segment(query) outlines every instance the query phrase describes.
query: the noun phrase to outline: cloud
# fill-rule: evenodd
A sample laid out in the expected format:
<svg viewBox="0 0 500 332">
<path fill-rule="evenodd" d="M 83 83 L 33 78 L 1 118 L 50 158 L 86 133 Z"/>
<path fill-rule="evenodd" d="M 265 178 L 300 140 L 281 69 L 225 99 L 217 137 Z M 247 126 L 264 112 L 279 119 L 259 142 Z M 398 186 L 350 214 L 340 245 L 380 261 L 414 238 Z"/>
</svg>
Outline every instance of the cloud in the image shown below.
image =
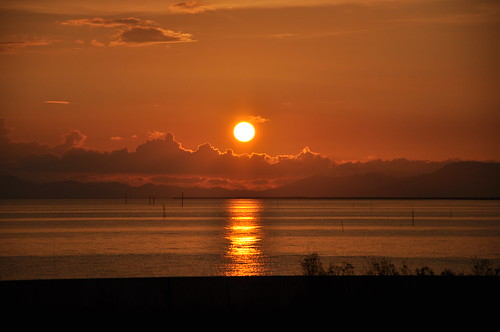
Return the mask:
<svg viewBox="0 0 500 332">
<path fill-rule="evenodd" d="M 63 135 L 63 142 L 62 144 L 55 147 L 54 147 L 53 151 L 58 152 L 65 152 L 71 149 L 78 148 L 82 148 L 84 145 L 87 138 L 87 136 L 80 131 L 78 130 L 72 130 L 67 133 L 68 134 Z"/>
<path fill-rule="evenodd" d="M 69 20 L 61 22 L 62 25 L 75 26 L 84 26 L 105 27 L 110 28 L 115 27 L 147 25 L 152 25 L 156 24 L 152 21 L 146 20 L 142 20 L 138 18 L 132 17 L 127 18 L 108 19 L 102 18 L 91 18 L 77 19 Z"/>
<path fill-rule="evenodd" d="M 55 41 L 46 39 L 41 39 L 43 40 L 30 40 L 10 41 L 6 41 L 0 42 L 0 53 L 12 53 L 20 49 L 36 46 L 46 46 L 51 44 Z"/>
<path fill-rule="evenodd" d="M 105 44 L 96 40 L 91 40 L 90 44 L 97 47 L 104 47 L 105 45 Z"/>
<path fill-rule="evenodd" d="M 11 141 L 8 137 L 8 132 L 5 128 L 0 134 L 5 138 L 0 152 L 5 156 L 9 155 L 9 161 L 0 160 L 0 171 L 5 174 L 12 173 L 44 177 L 49 176 L 67 178 L 71 176 L 88 177 L 123 175 L 123 178 L 140 177 L 161 179 L 184 178 L 198 178 L 199 185 L 212 186 L 223 183 L 234 188 L 238 187 L 271 185 L 276 179 L 300 177 L 327 171 L 331 164 L 330 160 L 307 149 L 295 155 L 273 157 L 263 153 L 237 154 L 230 150 L 222 151 L 208 143 L 201 144 L 194 150 L 186 149 L 174 138 L 173 134 L 160 131 L 150 131 L 148 140 L 140 145 L 133 151 L 123 149 L 109 152 L 92 150 L 85 146 L 87 136 L 79 130 L 72 130 L 63 136 L 63 143 L 54 147 L 43 147 L 33 144 L 29 146 Z M 4 151 L 17 152 L 8 154 Z"/>
<path fill-rule="evenodd" d="M 85 143 L 88 136 L 78 130 L 72 130 L 62 136 L 62 143 L 54 147 L 50 147 L 34 143 L 13 142 L 10 138 L 10 132 L 2 119 L 0 123 L 0 173 L 16 175 L 33 179 L 79 179 L 110 180 L 131 183 L 150 183 L 204 187 L 221 187 L 229 189 L 264 189 L 276 187 L 296 180 L 314 175 L 322 175 L 339 176 L 375 173 L 396 176 L 406 176 L 432 172 L 443 166 L 445 162 L 414 161 L 403 159 L 387 161 L 377 159 L 364 162 L 337 163 L 307 147 L 296 154 L 272 156 L 264 153 L 235 153 L 231 150 L 222 151 L 209 143 L 203 143 L 193 150 L 184 148 L 171 133 L 156 130 L 149 132 L 149 139 L 132 151 L 125 149 L 110 151 L 98 151 L 88 148 Z M 116 136 L 110 139 L 120 139 Z"/>
<path fill-rule="evenodd" d="M 277 34 L 274 34 L 270 36 L 279 39 L 288 39 L 295 38 L 299 37 L 299 35 L 295 33 L 281 33 Z"/>
<path fill-rule="evenodd" d="M 139 45 L 185 42 L 192 41 L 192 35 L 190 34 L 176 32 L 156 27 L 143 27 L 137 26 L 125 30 L 121 30 L 117 35 L 117 39 L 110 44 L 112 46 L 132 44 Z"/>
<path fill-rule="evenodd" d="M 2 171 L 17 167 L 23 159 L 30 155 L 43 155 L 51 153 L 51 149 L 47 146 L 39 144 L 35 142 L 15 142 L 11 140 L 12 129 L 7 127 L 4 119 L 0 119 L 0 171 Z"/>
<path fill-rule="evenodd" d="M 96 17 L 98 18 L 89 18 L 69 20 L 60 23 L 63 25 L 72 26 L 87 26 L 96 27 L 113 28 L 117 30 L 115 37 L 109 44 L 109 46 L 117 46 L 122 45 L 139 46 L 157 44 L 185 42 L 192 42 L 192 34 L 178 32 L 160 27 L 156 22 L 149 20 L 145 20 L 134 17 L 109 19 Z M 91 45 L 101 47 L 105 44 L 95 39 L 91 41 Z"/>
<path fill-rule="evenodd" d="M 44 101 L 45 104 L 59 104 L 66 105 L 71 103 L 67 101 L 51 100 L 47 100 L 49 101 Z"/>
<path fill-rule="evenodd" d="M 197 13 L 215 9 L 213 7 L 207 4 L 197 1 L 183 1 L 185 2 L 181 2 L 174 4 L 171 5 L 170 8 L 173 12 L 190 13 Z"/>
<path fill-rule="evenodd" d="M 250 116 L 250 122 L 257 123 L 262 123 L 267 122 L 270 120 L 268 119 L 263 117 L 259 115 L 260 116 Z"/>
<path fill-rule="evenodd" d="M 151 140 L 164 139 L 167 133 L 162 131 L 152 130 L 153 131 L 149 131 L 147 135 L 148 139 Z M 137 137 L 138 136 L 134 137 L 137 138 Z"/>
</svg>

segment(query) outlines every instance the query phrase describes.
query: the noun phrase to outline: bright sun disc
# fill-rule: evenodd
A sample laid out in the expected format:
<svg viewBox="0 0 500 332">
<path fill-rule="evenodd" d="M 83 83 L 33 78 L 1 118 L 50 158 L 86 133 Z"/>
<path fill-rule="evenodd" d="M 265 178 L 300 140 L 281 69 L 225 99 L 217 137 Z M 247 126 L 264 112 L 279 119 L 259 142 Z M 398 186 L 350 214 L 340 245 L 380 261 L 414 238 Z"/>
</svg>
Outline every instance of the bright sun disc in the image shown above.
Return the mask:
<svg viewBox="0 0 500 332">
<path fill-rule="evenodd" d="M 247 122 L 239 122 L 234 128 L 233 133 L 236 139 L 242 142 L 246 142 L 252 140 L 255 134 L 255 130 L 252 124 L 251 124 Z"/>
</svg>

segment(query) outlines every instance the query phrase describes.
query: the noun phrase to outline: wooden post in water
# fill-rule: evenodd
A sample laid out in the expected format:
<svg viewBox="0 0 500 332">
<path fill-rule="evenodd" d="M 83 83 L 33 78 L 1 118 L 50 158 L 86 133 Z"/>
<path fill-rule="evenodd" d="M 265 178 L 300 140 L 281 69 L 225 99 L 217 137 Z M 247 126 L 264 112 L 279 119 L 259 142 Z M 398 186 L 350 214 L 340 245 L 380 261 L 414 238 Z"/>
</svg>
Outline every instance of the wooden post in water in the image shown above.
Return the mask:
<svg viewBox="0 0 500 332">
<path fill-rule="evenodd" d="M 181 207 L 183 207 L 183 192 L 181 192 Z"/>
<path fill-rule="evenodd" d="M 166 210 L 165 203 L 163 203 L 163 217 L 165 220 L 166 216 Z"/>
<path fill-rule="evenodd" d="M 414 226 L 414 209 L 412 209 L 412 226 Z"/>
<path fill-rule="evenodd" d="M 343 233 L 344 230 L 343 219 L 341 219 L 341 227 Z"/>
<path fill-rule="evenodd" d="M 125 196 L 125 205 L 129 204 L 128 203 L 128 199 L 126 194 Z"/>
</svg>

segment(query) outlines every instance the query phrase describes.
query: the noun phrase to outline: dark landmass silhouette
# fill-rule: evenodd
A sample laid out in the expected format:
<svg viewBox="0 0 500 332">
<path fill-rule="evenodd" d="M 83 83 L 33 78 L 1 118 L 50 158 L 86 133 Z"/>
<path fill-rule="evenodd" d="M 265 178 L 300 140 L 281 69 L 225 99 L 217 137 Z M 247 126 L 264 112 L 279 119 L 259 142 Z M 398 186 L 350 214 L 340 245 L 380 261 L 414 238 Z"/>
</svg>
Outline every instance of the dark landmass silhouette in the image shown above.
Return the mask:
<svg viewBox="0 0 500 332">
<path fill-rule="evenodd" d="M 306 197 L 404 197 L 463 198 L 500 198 L 500 163 L 470 162 L 456 162 L 444 166 L 436 171 L 427 174 L 399 177 L 376 173 L 360 174 L 336 177 L 314 176 L 300 180 L 287 186 L 268 191 L 268 194 L 276 196 L 284 196 L 291 193 Z"/>
<path fill-rule="evenodd" d="M 379 317 L 389 311 L 397 316 L 413 319 L 415 312 L 424 312 L 423 317 L 432 317 L 434 324 L 437 318 L 453 321 L 457 314 L 472 318 L 476 327 L 487 321 L 483 316 L 493 317 L 496 312 L 490 300 L 499 296 L 498 277 L 492 276 L 445 276 L 433 277 L 411 276 L 240 276 L 236 277 L 170 277 L 18 280 L 0 281 L 0 289 L 5 306 L 3 310 L 5 317 L 16 317 L 20 312 L 38 315 L 60 313 L 72 315 L 89 315 L 130 314 L 155 313 L 164 318 L 165 314 L 194 313 L 202 316 L 208 314 L 266 314 L 274 317 L 278 314 L 288 317 L 291 313 L 309 319 L 309 315 L 353 314 L 353 308 L 364 317 Z M 376 311 L 384 299 L 383 312 Z"/>
<path fill-rule="evenodd" d="M 159 198 L 168 198 L 179 197 L 182 193 L 185 198 L 196 197 L 297 197 L 312 198 L 316 197 L 331 198 L 480 198 L 495 199 L 500 198 L 500 162 L 474 162 L 456 162 L 445 165 L 436 171 L 424 174 L 407 176 L 394 176 L 378 173 L 357 174 L 336 176 L 316 175 L 304 178 L 293 183 L 277 188 L 259 191 L 245 190 L 231 190 L 218 187 L 212 188 L 181 187 L 162 185 L 147 184 L 139 186 L 132 186 L 116 182 L 102 182 L 86 183 L 74 181 L 64 181 L 44 183 L 29 182 L 18 177 L 7 175 L 0 176 L 0 198 L 125 198 L 141 198 L 151 196 Z"/>
</svg>

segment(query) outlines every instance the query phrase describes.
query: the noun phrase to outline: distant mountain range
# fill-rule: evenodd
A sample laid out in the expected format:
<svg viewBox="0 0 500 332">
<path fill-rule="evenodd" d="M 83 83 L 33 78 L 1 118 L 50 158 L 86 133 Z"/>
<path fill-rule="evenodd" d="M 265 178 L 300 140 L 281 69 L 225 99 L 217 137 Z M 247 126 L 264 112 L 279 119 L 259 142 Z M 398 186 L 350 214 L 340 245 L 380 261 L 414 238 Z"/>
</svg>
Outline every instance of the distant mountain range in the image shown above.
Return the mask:
<svg viewBox="0 0 500 332">
<path fill-rule="evenodd" d="M 363 197 L 382 198 L 386 197 L 403 198 L 500 198 L 500 163 L 492 162 L 455 162 L 444 166 L 436 171 L 426 174 L 407 176 L 391 176 L 379 173 L 372 173 L 337 176 L 318 175 L 304 178 L 293 183 L 278 188 L 261 191 L 234 191 L 222 188 L 196 188 L 188 187 L 184 188 L 171 186 L 147 184 L 140 186 L 131 186 L 115 182 L 89 183 L 84 183 L 73 181 L 64 181 L 38 184 L 26 181 L 20 178 L 8 175 L 0 176 L 0 198 L 122 198 L 126 197 L 135 198 L 153 196 L 160 198 L 178 197 L 182 194 L 186 197 L 354 197 Z"/>
<path fill-rule="evenodd" d="M 435 172 L 419 175 L 398 177 L 374 173 L 334 177 L 320 176 L 315 176 L 303 179 L 287 186 L 268 191 L 268 193 L 277 196 L 283 196 L 287 193 L 307 197 L 317 196 L 322 197 L 430 197 L 443 198 L 447 197 L 462 198 L 500 198 L 500 163 L 462 162 L 457 162 L 444 166 Z"/>
</svg>

